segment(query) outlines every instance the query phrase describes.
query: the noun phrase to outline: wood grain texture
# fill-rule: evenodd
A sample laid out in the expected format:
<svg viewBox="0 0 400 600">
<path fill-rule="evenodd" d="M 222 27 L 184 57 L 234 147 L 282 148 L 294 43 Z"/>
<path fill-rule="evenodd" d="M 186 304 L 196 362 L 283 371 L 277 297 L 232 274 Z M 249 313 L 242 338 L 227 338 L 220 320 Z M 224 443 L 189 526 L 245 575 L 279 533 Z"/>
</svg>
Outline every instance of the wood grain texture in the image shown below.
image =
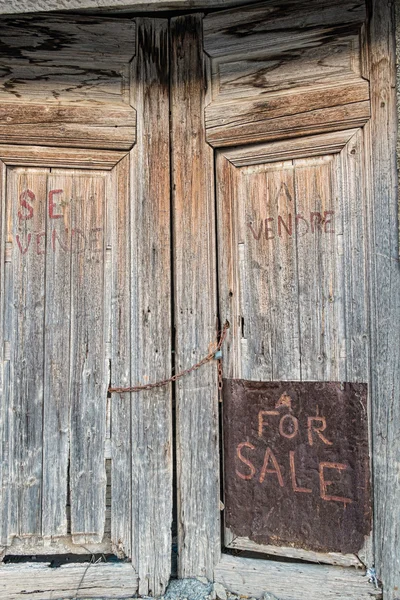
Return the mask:
<svg viewBox="0 0 400 600">
<path fill-rule="evenodd" d="M 111 385 L 129 386 L 131 379 L 131 358 L 130 354 L 131 330 L 130 308 L 131 294 L 130 274 L 131 270 L 130 257 L 131 240 L 130 183 L 130 158 L 128 154 L 118 165 L 112 175 L 113 187 L 117 192 L 112 213 L 112 275 L 113 279 L 111 305 Z M 111 394 L 111 460 L 112 464 L 111 479 L 111 535 L 114 551 L 118 556 L 132 557 L 132 485 L 131 462 L 132 447 L 131 434 L 131 402 L 136 399 L 129 394 Z M 110 189 L 111 199 L 116 194 Z"/>
<path fill-rule="evenodd" d="M 348 141 L 354 136 L 357 131 L 356 129 L 350 129 L 348 130 L 333 132 L 316 136 L 309 136 L 305 138 L 282 140 L 265 144 L 258 144 L 231 149 L 226 153 L 220 151 L 231 163 L 237 167 L 261 164 L 267 162 L 278 162 L 290 159 L 310 158 L 314 156 L 320 156 L 326 154 L 340 153 Z"/>
<path fill-rule="evenodd" d="M 0 565 L 0 600 L 20 600 L 29 597 L 39 600 L 51 600 L 58 596 L 65 599 L 110 598 L 132 598 L 137 591 L 137 578 L 130 564 L 119 563 L 79 563 L 64 565 L 58 568 L 52 568 L 48 563 L 27 563 L 15 565 Z"/>
<path fill-rule="evenodd" d="M 6 221 L 5 217 L 6 211 L 6 167 L 4 163 L 0 163 L 0 278 L 0 397 L 2 400 L 0 404 L 0 439 L 5 440 L 8 436 L 8 408 L 6 390 L 8 388 L 9 374 L 9 345 L 5 330 L 5 309 L 7 289 L 6 286 L 7 281 L 6 273 L 9 269 L 10 257 L 6 255 Z M 10 505 L 8 497 L 8 493 L 9 489 L 7 483 L 9 458 L 6 444 L 0 444 L 0 562 L 2 561 L 3 549 L 8 543 L 8 509 Z"/>
<path fill-rule="evenodd" d="M 10 374 L 4 402 L 8 408 L 10 419 L 8 434 L 9 460 L 9 475 L 7 485 L 9 492 L 9 535 L 41 535 L 42 475 L 42 436 L 44 339 L 45 283 L 45 256 L 28 251 L 34 232 L 45 232 L 47 179 L 47 170 L 15 169 L 9 173 L 7 195 L 7 239 L 11 256 L 11 272 L 7 282 L 9 294 L 6 310 L 6 336 L 10 343 Z M 28 190 L 35 190 L 36 196 L 34 210 L 30 217 L 19 201 L 31 201 Z"/>
<path fill-rule="evenodd" d="M 0 134 L 4 143 L 14 144 L 34 144 L 48 146 L 65 146 L 130 150 L 135 140 L 136 111 L 131 107 L 107 105 L 101 106 L 81 106 L 74 104 L 58 104 L 54 106 L 46 104 L 29 104 L 18 102 L 0 102 Z"/>
<path fill-rule="evenodd" d="M 217 184 L 220 255 L 220 298 L 222 314 L 232 322 L 226 367 L 227 377 L 263 380 L 332 380 L 367 381 L 369 372 L 367 315 L 365 217 L 365 197 L 363 183 L 363 154 L 361 133 L 355 132 L 351 138 L 337 134 L 297 140 L 292 149 L 293 161 L 269 162 L 281 156 L 290 157 L 286 142 L 222 152 L 217 157 Z M 312 157 L 311 138 L 319 151 L 342 150 L 339 154 Z M 295 158 L 308 151 L 311 158 Z"/>
<path fill-rule="evenodd" d="M 322 553 L 290 547 L 267 545 L 258 544 L 245 537 L 235 537 L 226 527 L 225 542 L 229 548 L 259 553 L 262 552 L 268 555 L 292 558 L 298 561 L 302 561 L 322 563 L 345 567 L 363 567 L 362 563 L 354 554 L 343 554 L 331 552 L 322 554 Z M 227 543 L 228 537 L 230 541 Z"/>
<path fill-rule="evenodd" d="M 72 249 L 72 202 L 67 202 L 63 208 L 63 219 L 51 219 L 46 209 L 44 236 L 45 267 L 46 271 L 45 294 L 46 301 L 44 325 L 44 342 L 45 346 L 43 370 L 44 383 L 43 410 L 43 467 L 42 533 L 44 537 L 49 537 L 67 534 L 67 517 L 66 512 L 69 458 L 71 393 L 69 388 L 71 351 L 70 344 L 70 328 L 65 326 L 70 320 L 71 297 L 71 253 L 62 251 L 61 246 L 56 250 L 56 235 L 64 246 Z M 46 198 L 51 190 L 64 190 L 72 199 L 72 191 L 66 189 L 65 178 L 50 175 L 47 182 Z"/>
<path fill-rule="evenodd" d="M 206 81 L 204 57 L 202 47 L 202 15 L 172 18 L 171 25 L 172 172 L 173 198 L 175 298 L 176 346 L 176 372 L 189 367 L 210 351 L 210 345 L 216 338 L 216 267 L 214 229 L 213 155 L 205 141 L 204 114 Z M 220 554 L 218 409 L 216 364 L 208 364 L 179 382 L 176 389 L 177 433 L 177 460 L 179 577 L 202 575 L 212 578 L 214 565 L 218 562 Z"/>
<path fill-rule="evenodd" d="M 353 128 L 365 124 L 370 115 L 369 100 L 369 87 L 366 81 L 360 80 L 350 86 L 341 84 L 329 87 L 291 92 L 290 97 L 286 94 L 273 94 L 260 99 L 245 98 L 241 101 L 212 102 L 206 109 L 206 120 L 207 140 L 213 147 L 240 145 L 285 138 Z"/>
<path fill-rule="evenodd" d="M 129 19 L 115 19 L 78 16 L 72 18 L 63 16 L 40 18 L 31 16 L 22 18 L 1 18 L 0 42 L 2 47 L 3 65 L 0 71 L 0 132 L 4 142 L 86 147 L 130 149 L 134 143 L 136 116 L 135 110 L 130 105 L 130 63 L 135 51 L 135 22 Z"/>
<path fill-rule="evenodd" d="M 224 555 L 215 570 L 215 581 L 222 583 L 229 590 L 235 593 L 258 598 L 265 592 L 269 592 L 281 600 L 298 600 L 303 597 L 312 600 L 336 600 L 340 599 L 353 600 L 371 600 L 371 598 L 381 598 L 381 592 L 369 583 L 362 571 L 330 566 L 282 563 L 273 561 L 264 561 Z"/>
<path fill-rule="evenodd" d="M 96 150 L 73 148 L 75 149 L 58 147 L 56 151 L 52 148 L 40 146 L 30 146 L 0 145 L 0 158 L 6 165 L 21 166 L 30 166 L 51 167 L 80 168 L 102 170 L 111 170 L 126 154 L 126 152 Z"/>
<path fill-rule="evenodd" d="M 33 7 L 30 0 L 19 0 L 10 2 L 9 0 L 0 0 L 0 14 L 7 14 L 30 13 L 38 11 L 73 11 L 79 9 L 94 10 L 97 15 L 100 11 L 106 13 L 110 11 L 115 12 L 135 12 L 148 13 L 150 9 L 156 11 L 177 10 L 190 10 L 194 8 L 225 8 L 228 6 L 233 6 L 253 3 L 255 0 L 151 0 L 145 3 L 139 0 L 41 0 Z"/>
<path fill-rule="evenodd" d="M 131 154 L 131 338 L 129 352 L 131 356 L 131 379 L 133 384 L 144 384 L 168 378 L 171 373 L 170 186 L 168 21 L 164 20 L 137 19 L 137 57 L 133 64 L 134 102 L 139 114 L 137 143 Z M 132 481 L 132 562 L 139 578 L 139 594 L 163 594 L 170 577 L 171 526 L 172 520 L 172 409 L 171 386 L 132 394 L 131 413 L 132 453 L 131 457 Z"/>
<path fill-rule="evenodd" d="M 332 36 L 332 30 L 321 38 L 321 26 L 328 26 L 334 30 L 344 30 L 350 26 L 361 25 L 365 19 L 365 4 L 356 0 L 341 0 L 334 5 L 327 4 L 325 0 L 301 0 L 294 3 L 290 1 L 267 0 L 261 3 L 256 3 L 250 6 L 227 10 L 208 15 L 204 21 L 204 32 L 205 50 L 210 56 L 215 57 L 245 53 L 273 49 L 278 47 L 282 50 L 293 47 L 293 38 L 297 38 L 296 47 L 307 46 L 313 38 L 325 41 L 327 36 Z"/>
<path fill-rule="evenodd" d="M 108 278 L 106 256 L 106 190 L 104 174 L 93 172 L 89 175 L 80 171 L 60 172 L 53 176 L 58 189 L 64 189 L 64 199 L 71 198 L 71 225 L 75 231 L 74 247 L 76 251 L 71 252 L 71 298 L 70 311 L 71 327 L 70 338 L 71 350 L 69 382 L 71 402 L 70 451 L 71 534 L 74 543 L 101 542 L 104 532 L 106 478 L 105 467 L 106 403 L 108 380 L 108 372 L 106 368 L 105 353 L 107 337 L 106 282 Z"/>
<path fill-rule="evenodd" d="M 346 35 L 332 35 L 332 39 L 322 42 L 327 32 L 322 27 L 320 37 L 310 42 L 304 48 L 304 41 L 293 35 L 290 49 L 283 50 L 278 46 L 257 51 L 255 55 L 249 39 L 246 52 L 239 56 L 225 56 L 212 60 L 212 95 L 214 101 L 241 99 L 245 97 L 261 97 L 278 91 L 329 85 L 346 82 L 350 84 L 360 80 L 360 37 L 358 33 Z M 207 38 L 205 38 L 205 48 L 207 43 Z"/>
<path fill-rule="evenodd" d="M 396 139 L 395 66 L 393 3 L 386 0 L 374 1 L 372 3 L 372 16 L 370 30 L 370 62 L 372 91 L 371 102 L 372 115 L 371 126 L 367 131 L 371 138 L 372 168 L 368 182 L 372 192 L 369 213 L 371 260 L 369 267 L 370 283 L 370 312 L 372 381 L 372 419 L 374 458 L 373 462 L 375 522 L 375 553 L 378 576 L 383 580 L 384 600 L 394 600 L 399 597 L 400 583 L 400 555 L 398 550 L 400 535 L 400 476 L 399 472 L 400 456 L 400 384 L 398 375 L 400 370 L 400 330 L 398 325 L 400 310 L 400 282 L 398 242 L 398 212 L 396 163 L 395 157 Z"/>
</svg>

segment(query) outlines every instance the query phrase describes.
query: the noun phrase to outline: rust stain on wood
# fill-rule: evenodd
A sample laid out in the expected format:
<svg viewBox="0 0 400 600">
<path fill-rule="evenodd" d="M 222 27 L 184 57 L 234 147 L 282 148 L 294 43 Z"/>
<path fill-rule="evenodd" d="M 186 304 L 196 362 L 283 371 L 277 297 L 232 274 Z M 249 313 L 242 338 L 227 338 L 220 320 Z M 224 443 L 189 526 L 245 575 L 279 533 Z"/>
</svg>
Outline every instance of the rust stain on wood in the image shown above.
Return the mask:
<svg viewBox="0 0 400 600">
<path fill-rule="evenodd" d="M 246 537 L 259 544 L 282 545 L 323 552 L 356 553 L 362 548 L 365 538 L 371 532 L 371 510 L 367 407 L 367 385 L 362 383 L 290 382 L 259 382 L 239 380 L 224 380 L 225 508 L 225 523 L 234 535 Z"/>
</svg>

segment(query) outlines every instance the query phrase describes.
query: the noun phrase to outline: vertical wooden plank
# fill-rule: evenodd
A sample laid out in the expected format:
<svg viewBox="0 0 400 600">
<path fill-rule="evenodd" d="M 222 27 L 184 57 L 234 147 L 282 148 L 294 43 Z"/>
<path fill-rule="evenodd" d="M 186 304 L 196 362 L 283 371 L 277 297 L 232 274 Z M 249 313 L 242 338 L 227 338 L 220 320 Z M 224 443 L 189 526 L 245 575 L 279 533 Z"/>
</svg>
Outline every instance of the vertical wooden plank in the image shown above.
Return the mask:
<svg viewBox="0 0 400 600">
<path fill-rule="evenodd" d="M 335 159 L 336 167 L 333 175 L 337 180 L 336 184 L 338 192 L 335 204 L 338 213 L 335 220 L 336 239 L 341 238 L 343 242 L 338 243 L 336 251 L 337 261 L 337 270 L 342 276 L 341 283 L 338 279 L 338 288 L 343 298 L 343 303 L 345 330 L 343 334 L 345 341 L 341 350 L 345 358 L 346 372 L 346 381 L 353 382 L 369 382 L 370 367 L 369 362 L 368 309 L 368 280 L 366 252 L 367 247 L 366 234 L 366 227 L 365 160 L 365 150 L 362 130 L 359 130 Z"/>
<path fill-rule="evenodd" d="M 0 562 L 1 560 L 2 550 L 8 543 L 8 509 L 9 505 L 8 494 L 8 465 L 9 461 L 8 452 L 8 406 L 9 396 L 8 392 L 9 372 L 9 351 L 5 332 L 6 326 L 5 320 L 6 316 L 5 310 L 7 289 L 6 288 L 7 277 L 5 273 L 9 271 L 10 256 L 7 252 L 8 246 L 8 240 L 6 236 L 6 182 L 7 172 L 5 164 L 0 161 Z"/>
<path fill-rule="evenodd" d="M 131 270 L 130 254 L 131 249 L 130 184 L 130 158 L 128 154 L 115 168 L 110 178 L 110 189 L 108 195 L 111 207 L 112 235 L 111 245 L 112 253 L 112 298 L 111 313 L 112 317 L 111 338 L 111 386 L 129 386 L 131 382 L 131 345 L 130 306 L 131 288 L 130 284 Z M 131 428 L 131 405 L 132 399 L 131 394 L 112 394 L 111 399 L 111 536 L 114 551 L 117 555 L 131 557 L 132 531 L 132 470 L 131 461 L 132 451 Z"/>
<path fill-rule="evenodd" d="M 221 315 L 230 322 L 229 335 L 224 350 L 224 376 L 228 378 L 243 378 L 242 371 L 242 331 L 240 315 L 239 268 L 236 251 L 239 242 L 238 231 L 235 225 L 238 218 L 238 182 L 239 170 L 220 152 L 216 152 L 216 159 L 217 230 L 219 249 L 218 256 L 219 278 L 218 284 L 219 290 L 219 304 Z"/>
<path fill-rule="evenodd" d="M 216 334 L 216 273 L 213 157 L 212 151 L 205 141 L 204 109 L 206 98 L 205 59 L 202 48 L 202 15 L 194 14 L 189 16 L 173 18 L 171 22 L 171 71 L 172 156 L 174 247 L 176 346 L 176 371 L 188 368 L 208 352 Z M 176 389 L 177 441 L 178 535 L 180 552 L 178 571 L 180 577 L 204 575 L 212 580 L 214 564 L 218 563 L 220 554 L 218 410 L 216 364 L 208 364 L 179 382 Z"/>
<path fill-rule="evenodd" d="M 39 239 L 39 251 L 45 253 L 46 267 L 46 296 L 44 337 L 45 341 L 44 366 L 43 455 L 43 491 L 42 514 L 42 533 L 44 537 L 67 535 L 67 518 L 66 514 L 70 431 L 70 395 L 69 384 L 70 362 L 70 342 L 71 274 L 72 239 L 71 208 L 72 191 L 66 183 L 65 178 L 49 175 L 47 188 L 48 208 L 46 215 L 46 239 Z"/>
<path fill-rule="evenodd" d="M 132 104 L 138 109 L 137 142 L 131 153 L 131 232 L 132 237 L 131 274 L 132 301 L 131 326 L 131 371 L 133 384 L 144 384 L 166 378 L 171 374 L 170 190 L 168 21 L 143 18 L 137 20 L 137 53 L 133 67 Z M 162 594 L 169 580 L 170 568 L 172 507 L 172 420 L 171 385 L 164 387 L 132 394 L 132 561 L 139 578 L 139 594 Z"/>
<path fill-rule="evenodd" d="M 300 380 L 300 354 L 296 236 L 294 217 L 294 170 L 292 161 L 267 166 L 242 168 L 239 183 L 239 204 L 242 208 L 238 223 L 234 225 L 240 231 L 239 253 L 242 326 L 242 335 L 247 345 L 247 356 L 243 355 L 242 373 L 245 379 L 266 380 Z"/>
<path fill-rule="evenodd" d="M 295 174 L 296 215 L 303 216 L 298 222 L 297 243 L 299 288 L 300 327 L 301 345 L 301 371 L 303 380 L 330 381 L 345 380 L 345 358 L 341 346 L 344 335 L 343 300 L 338 280 L 335 222 L 337 215 L 333 190 L 333 156 L 311 159 L 299 159 L 294 161 Z"/>
<path fill-rule="evenodd" d="M 45 256 L 39 252 L 38 237 L 46 234 L 47 169 L 17 169 L 10 172 L 9 183 L 7 191 L 8 217 L 7 239 L 12 240 L 12 289 L 8 317 L 10 325 L 9 331 L 11 344 L 9 389 L 11 418 L 9 434 L 9 498 L 11 503 L 9 517 L 9 534 L 18 536 L 29 535 L 41 535 L 42 439 L 44 334 L 45 288 Z"/>
<path fill-rule="evenodd" d="M 374 498 L 375 521 L 375 552 L 377 572 L 383 583 L 384 600 L 394 600 L 400 596 L 400 555 L 399 550 L 400 528 L 400 381 L 399 377 L 400 367 L 400 281 L 398 243 L 398 212 L 395 149 L 396 145 L 395 63 L 393 3 L 389 0 L 371 0 L 370 45 L 371 109 L 372 113 L 371 124 L 366 133 L 370 134 L 372 153 L 372 173 L 369 182 L 372 192 L 370 248 L 371 254 L 370 277 L 371 328 L 372 402 Z"/>
<path fill-rule="evenodd" d="M 66 198 L 70 198 L 72 219 L 71 260 L 71 347 L 70 370 L 71 418 L 70 462 L 71 530 L 73 542 L 78 544 L 101 542 L 104 533 L 106 484 L 105 459 L 106 408 L 108 377 L 105 367 L 105 317 L 104 299 L 105 271 L 105 179 L 102 174 L 77 172 L 59 173 L 52 180 L 58 189 L 63 189 Z"/>
</svg>

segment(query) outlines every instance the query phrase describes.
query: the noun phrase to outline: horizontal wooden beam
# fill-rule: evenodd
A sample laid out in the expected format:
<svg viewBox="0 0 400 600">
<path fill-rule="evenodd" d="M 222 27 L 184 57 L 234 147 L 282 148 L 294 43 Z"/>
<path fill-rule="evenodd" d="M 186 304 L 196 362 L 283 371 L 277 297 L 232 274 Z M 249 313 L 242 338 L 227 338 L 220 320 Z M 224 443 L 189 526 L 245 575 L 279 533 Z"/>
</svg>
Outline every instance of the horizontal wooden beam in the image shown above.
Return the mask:
<svg viewBox="0 0 400 600">
<path fill-rule="evenodd" d="M 269 592 L 277 596 L 281 600 L 297 600 L 302 597 L 311 600 L 336 600 L 340 598 L 348 600 L 369 600 L 381 597 L 381 591 L 373 586 L 365 575 L 363 570 L 331 566 L 313 565 L 302 563 L 291 563 L 265 560 L 242 558 L 224 554 L 215 570 L 214 579 L 232 592 L 258 598 L 265 592 Z"/>
<path fill-rule="evenodd" d="M 137 592 L 137 577 L 130 563 L 79 563 L 64 565 L 54 569 L 47 563 L 24 563 L 22 564 L 14 564 L 0 565 L 0 600 L 20 600 L 30 598 L 37 600 L 48 600 L 60 597 L 64 599 L 77 598 L 130 598 Z"/>
<path fill-rule="evenodd" d="M 99 11 L 128 12 L 132 11 L 141 12 L 175 10 L 185 10 L 197 8 L 223 8 L 245 4 L 251 4 L 255 0 L 150 0 L 146 3 L 139 0 L 42 0 L 40 3 L 40 8 L 29 0 L 0 0 L 0 14 L 32 13 L 48 11 L 73 11 L 85 9 Z"/>
</svg>

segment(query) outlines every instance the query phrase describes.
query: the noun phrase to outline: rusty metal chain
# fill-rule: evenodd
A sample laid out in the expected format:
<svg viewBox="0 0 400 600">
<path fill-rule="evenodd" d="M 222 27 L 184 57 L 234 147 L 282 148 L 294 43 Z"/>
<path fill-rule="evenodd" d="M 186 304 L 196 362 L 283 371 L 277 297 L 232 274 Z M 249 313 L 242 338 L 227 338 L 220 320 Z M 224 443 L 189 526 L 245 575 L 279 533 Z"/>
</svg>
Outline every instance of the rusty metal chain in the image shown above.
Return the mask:
<svg viewBox="0 0 400 600">
<path fill-rule="evenodd" d="M 108 391 L 111 393 L 126 393 L 135 392 L 153 389 L 165 386 L 172 382 L 176 381 L 196 370 L 205 364 L 215 359 L 218 361 L 218 385 L 219 393 L 221 393 L 222 387 L 222 354 L 221 349 L 226 337 L 230 322 L 226 321 L 223 327 L 215 350 L 211 352 L 196 364 L 185 370 L 166 379 L 157 382 L 129 387 L 109 387 Z"/>
</svg>

